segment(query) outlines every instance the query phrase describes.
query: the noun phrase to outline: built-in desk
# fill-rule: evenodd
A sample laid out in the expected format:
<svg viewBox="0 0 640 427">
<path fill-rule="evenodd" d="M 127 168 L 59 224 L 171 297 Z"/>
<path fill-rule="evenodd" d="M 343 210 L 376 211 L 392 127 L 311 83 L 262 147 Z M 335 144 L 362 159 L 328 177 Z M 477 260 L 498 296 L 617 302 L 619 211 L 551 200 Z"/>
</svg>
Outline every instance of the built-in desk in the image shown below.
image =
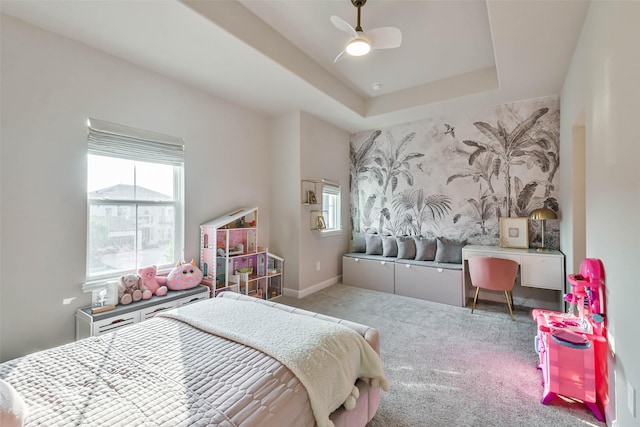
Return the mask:
<svg viewBox="0 0 640 427">
<path fill-rule="evenodd" d="M 468 259 L 474 256 L 485 256 L 509 259 L 517 262 L 520 266 L 519 277 L 512 293 L 515 304 L 531 307 L 541 307 L 563 311 L 563 300 L 565 283 L 564 256 L 560 251 L 550 250 L 542 252 L 535 249 L 526 249 L 504 248 L 493 246 L 467 245 L 462 249 L 464 290 L 466 300 L 472 295 L 472 287 L 468 271 Z M 489 296 L 484 299 L 495 299 Z M 500 301 L 498 294 L 496 301 Z"/>
</svg>

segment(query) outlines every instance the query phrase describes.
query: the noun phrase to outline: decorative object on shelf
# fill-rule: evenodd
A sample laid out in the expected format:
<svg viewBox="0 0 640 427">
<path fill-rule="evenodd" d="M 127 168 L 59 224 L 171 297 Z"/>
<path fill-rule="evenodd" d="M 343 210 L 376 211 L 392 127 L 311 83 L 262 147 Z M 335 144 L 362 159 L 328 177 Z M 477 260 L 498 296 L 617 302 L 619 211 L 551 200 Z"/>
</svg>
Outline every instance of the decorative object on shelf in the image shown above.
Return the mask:
<svg viewBox="0 0 640 427">
<path fill-rule="evenodd" d="M 326 219 L 327 214 L 328 216 L 328 211 L 318 210 L 310 210 L 310 230 L 315 231 L 319 231 L 323 230 L 327 228 Z"/>
<path fill-rule="evenodd" d="M 92 299 L 91 312 L 95 314 L 115 309 L 116 306 L 119 302 L 118 293 L 119 281 L 112 281 L 100 288 L 92 291 Z"/>
<path fill-rule="evenodd" d="M 309 204 L 317 204 L 317 199 L 314 191 L 310 190 L 309 189 L 307 199 Z"/>
<path fill-rule="evenodd" d="M 167 279 L 166 277 L 157 276 L 157 265 L 152 265 L 139 268 L 137 273 L 141 276 L 143 284 L 150 290 L 152 294 L 158 296 L 165 296 L 168 290 L 166 286 L 165 286 Z"/>
<path fill-rule="evenodd" d="M 546 251 L 550 250 L 545 246 L 545 224 L 546 220 L 551 219 L 557 219 L 557 215 L 553 210 L 546 208 L 540 208 L 533 211 L 529 214 L 529 218 L 533 220 L 541 220 L 541 247 L 536 250 L 541 251 Z"/>
<path fill-rule="evenodd" d="M 241 255 L 245 253 L 244 249 L 244 245 L 243 243 L 239 243 L 234 246 L 234 247 L 229 249 L 229 255 Z"/>
<path fill-rule="evenodd" d="M 326 223 L 323 215 L 319 215 L 317 218 L 317 229 L 320 230 L 325 230 L 326 228 Z"/>
<path fill-rule="evenodd" d="M 524 217 L 500 217 L 500 247 L 513 248 L 528 248 L 529 244 L 528 235 L 528 218 Z"/>
<path fill-rule="evenodd" d="M 136 274 L 121 275 L 119 286 L 118 295 L 120 304 L 126 305 L 132 302 L 136 302 L 142 299 L 150 299 L 152 295 L 151 291 L 145 286 L 141 277 Z"/>
<path fill-rule="evenodd" d="M 322 204 L 318 200 L 318 195 L 322 195 L 323 187 L 322 189 L 323 182 L 318 180 L 301 180 L 301 199 L 303 205 L 311 205 Z"/>
<path fill-rule="evenodd" d="M 203 277 L 203 273 L 196 265 L 194 259 L 190 263 L 184 262 L 179 264 L 173 268 L 167 277 L 167 287 L 171 290 L 184 290 L 193 288 L 199 285 Z"/>
</svg>

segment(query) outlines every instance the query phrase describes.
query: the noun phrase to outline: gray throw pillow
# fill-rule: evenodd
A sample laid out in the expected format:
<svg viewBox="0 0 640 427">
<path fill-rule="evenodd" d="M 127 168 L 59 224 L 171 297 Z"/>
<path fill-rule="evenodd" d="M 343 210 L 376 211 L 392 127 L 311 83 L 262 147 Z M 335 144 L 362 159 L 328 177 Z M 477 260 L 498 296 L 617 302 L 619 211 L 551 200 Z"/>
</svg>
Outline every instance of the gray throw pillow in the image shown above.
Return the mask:
<svg viewBox="0 0 640 427">
<path fill-rule="evenodd" d="M 396 237 L 398 248 L 398 258 L 403 259 L 414 259 L 416 252 L 415 242 L 412 237 L 406 236 L 399 236 Z"/>
<path fill-rule="evenodd" d="M 383 250 L 382 255 L 388 257 L 396 257 L 398 254 L 398 248 L 395 236 L 382 236 L 382 246 Z"/>
<path fill-rule="evenodd" d="M 366 254 L 373 255 L 382 255 L 382 240 L 380 235 L 368 233 L 365 236 L 366 250 Z"/>
<path fill-rule="evenodd" d="M 466 245 L 466 241 L 460 241 L 452 240 L 442 237 L 437 237 L 437 249 L 435 258 L 435 262 L 461 264 L 462 262 L 462 248 Z"/>
<path fill-rule="evenodd" d="M 352 238 L 353 238 L 352 243 L 352 247 L 351 251 L 354 253 L 364 253 L 366 250 L 366 245 L 364 233 L 360 232 L 354 232 Z"/>
<path fill-rule="evenodd" d="M 435 238 L 431 239 L 426 237 L 413 237 L 416 245 L 416 253 L 415 260 L 422 261 L 434 261 L 436 254 L 437 243 Z"/>
</svg>

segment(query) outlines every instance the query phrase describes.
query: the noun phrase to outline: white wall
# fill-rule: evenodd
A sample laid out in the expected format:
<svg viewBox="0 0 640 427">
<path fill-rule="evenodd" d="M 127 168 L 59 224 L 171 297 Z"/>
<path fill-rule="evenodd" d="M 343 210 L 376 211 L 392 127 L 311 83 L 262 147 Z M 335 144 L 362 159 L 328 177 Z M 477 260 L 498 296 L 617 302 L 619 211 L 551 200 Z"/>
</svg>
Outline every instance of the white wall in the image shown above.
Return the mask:
<svg viewBox="0 0 640 427">
<path fill-rule="evenodd" d="M 349 134 L 307 113 L 298 111 L 273 118 L 271 124 L 272 151 L 271 158 L 273 169 L 271 177 L 271 248 L 273 252 L 285 258 L 285 293 L 291 296 L 303 297 L 339 281 L 342 268 L 341 255 L 347 251 L 349 231 L 348 219 L 349 205 L 348 192 L 349 166 Z M 319 232 L 310 230 L 310 212 L 318 206 L 302 205 L 301 179 L 319 180 L 328 179 L 341 182 L 343 234 L 323 237 Z M 320 271 L 315 270 L 319 261 Z"/>
<path fill-rule="evenodd" d="M 89 295 L 79 292 L 85 276 L 86 222 L 86 118 L 92 117 L 181 137 L 186 141 L 185 259 L 198 258 L 199 224 L 238 207 L 258 206 L 260 210 L 260 245 L 269 243 L 269 130 L 266 118 L 95 50 L 1 14 L 2 35 L 1 46 L 1 212 L 2 224 L 0 292 L 0 361 L 74 340 L 74 310 L 90 303 Z M 65 306 L 63 299 L 72 299 Z"/>
<path fill-rule="evenodd" d="M 350 232 L 348 215 L 349 211 L 349 134 L 307 113 L 301 113 L 301 134 L 300 143 L 301 149 L 300 166 L 302 179 L 320 180 L 325 179 L 341 182 L 341 204 L 343 232 L 338 235 L 322 235 L 321 231 L 310 231 L 310 211 L 318 208 L 307 206 L 301 208 L 300 246 L 300 262 L 299 271 L 301 291 L 308 290 L 301 295 L 306 295 L 312 289 L 337 283 L 342 270 L 342 254 L 348 252 L 348 245 Z M 317 263 L 320 263 L 320 271 L 317 270 Z"/>
<path fill-rule="evenodd" d="M 640 2 L 618 1 L 593 1 L 591 6 L 561 94 L 561 159 L 570 159 L 572 129 L 583 109 L 585 113 L 584 121 L 586 152 L 586 257 L 601 258 L 606 272 L 608 328 L 613 340 L 609 345 L 614 353 L 610 360 L 616 378 L 610 377 L 612 403 L 607 411 L 609 423 L 614 420 L 618 426 L 640 426 L 640 413 L 633 417 L 627 407 L 627 379 L 638 390 L 640 386 L 640 345 L 637 314 L 640 289 L 638 282 L 638 243 L 640 239 L 638 216 L 640 209 L 640 171 L 638 164 L 640 149 L 638 142 L 638 117 L 640 113 L 640 50 L 637 45 L 640 38 Z M 570 192 L 573 170 L 569 170 L 571 162 L 563 160 L 561 183 L 561 207 L 575 203 Z M 564 216 L 561 230 L 573 227 L 570 217 Z M 562 233 L 563 238 L 570 239 L 571 235 Z"/>
<path fill-rule="evenodd" d="M 284 271 L 284 288 L 291 290 L 298 290 L 300 281 L 298 275 L 299 268 L 300 230 L 301 225 L 299 213 L 300 203 L 300 112 L 294 112 L 275 117 L 271 121 L 271 141 L 270 163 L 272 167 L 271 178 L 271 219 L 270 230 L 273 237 L 269 248 L 270 252 L 285 258 Z"/>
</svg>

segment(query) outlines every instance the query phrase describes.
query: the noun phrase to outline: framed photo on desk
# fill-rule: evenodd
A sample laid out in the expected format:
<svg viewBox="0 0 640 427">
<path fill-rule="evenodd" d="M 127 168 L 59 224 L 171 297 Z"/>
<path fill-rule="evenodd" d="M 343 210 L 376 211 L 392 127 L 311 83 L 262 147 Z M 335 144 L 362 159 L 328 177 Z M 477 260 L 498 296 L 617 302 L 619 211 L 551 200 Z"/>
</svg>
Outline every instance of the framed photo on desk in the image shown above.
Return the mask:
<svg viewBox="0 0 640 427">
<path fill-rule="evenodd" d="M 529 248 L 528 231 L 528 217 L 500 217 L 500 247 L 507 248 Z"/>
</svg>

